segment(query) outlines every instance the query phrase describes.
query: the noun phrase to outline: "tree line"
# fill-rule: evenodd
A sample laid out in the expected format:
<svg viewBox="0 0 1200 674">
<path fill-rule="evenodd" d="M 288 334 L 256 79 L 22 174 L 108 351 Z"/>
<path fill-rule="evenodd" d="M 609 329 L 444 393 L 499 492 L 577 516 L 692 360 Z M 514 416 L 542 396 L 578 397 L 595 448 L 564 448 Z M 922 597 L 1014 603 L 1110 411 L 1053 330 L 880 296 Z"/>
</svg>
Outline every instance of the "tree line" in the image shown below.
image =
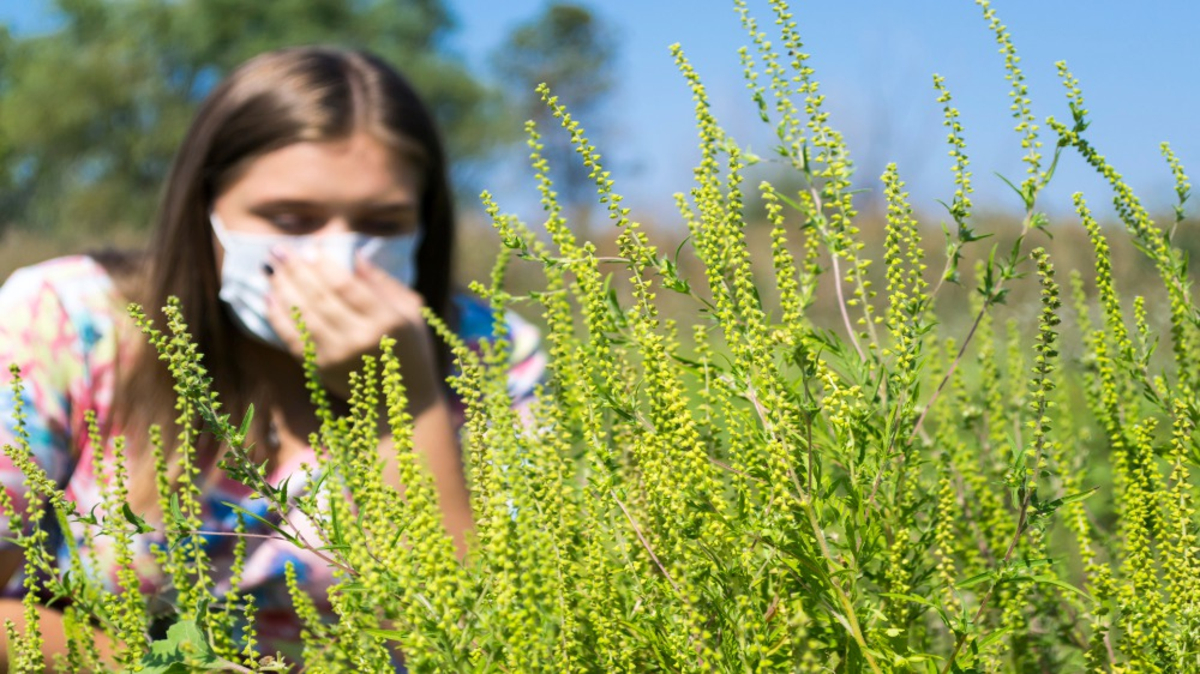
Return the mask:
<svg viewBox="0 0 1200 674">
<path fill-rule="evenodd" d="M 0 24 L 0 234 L 12 227 L 64 234 L 145 227 L 151 220 L 159 188 L 196 105 L 228 70 L 261 51 L 297 44 L 321 43 L 368 49 L 401 68 L 433 108 L 459 178 L 467 178 L 500 149 L 521 139 L 521 120 L 531 117 L 546 122 L 534 88 L 546 81 L 576 113 L 599 111 L 611 87 L 617 45 L 612 27 L 583 5 L 549 1 L 538 14 L 513 29 L 492 56 L 489 72 L 474 72 L 454 50 L 455 17 L 445 0 L 277 0 L 249 3 L 238 0 L 54 0 L 52 9 L 56 29 L 38 34 L 15 34 Z M 571 150 L 559 142 L 548 150 L 560 155 Z"/>
</svg>

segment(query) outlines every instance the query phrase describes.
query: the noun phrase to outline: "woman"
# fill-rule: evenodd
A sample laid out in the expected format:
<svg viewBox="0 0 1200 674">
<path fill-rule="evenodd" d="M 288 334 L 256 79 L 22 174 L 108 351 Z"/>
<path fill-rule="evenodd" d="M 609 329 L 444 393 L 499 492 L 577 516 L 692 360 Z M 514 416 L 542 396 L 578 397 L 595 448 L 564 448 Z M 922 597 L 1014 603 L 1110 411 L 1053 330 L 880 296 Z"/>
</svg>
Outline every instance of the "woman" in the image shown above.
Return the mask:
<svg viewBox="0 0 1200 674">
<path fill-rule="evenodd" d="M 297 48 L 268 53 L 245 64 L 217 87 L 202 105 L 169 175 L 152 241 L 143 256 L 64 257 L 16 272 L 0 290 L 0 364 L 18 363 L 24 380 L 28 427 L 35 458 L 84 514 L 99 500 L 92 460 L 111 456 L 113 436 L 127 436 L 134 510 L 153 513 L 157 496 L 145 430 L 152 424 L 175 429 L 173 382 L 124 312 L 128 300 L 154 309 L 179 296 L 187 323 L 227 411 L 259 409 L 251 441 L 276 484 L 314 457 L 306 438 L 317 428 L 301 368 L 302 344 L 289 311 L 298 307 L 315 342 L 320 379 L 336 402 L 348 398 L 348 376 L 385 334 L 393 336 L 409 395 L 416 447 L 426 455 L 440 496 L 446 528 L 462 551 L 471 516 L 457 443 L 455 413 L 443 382 L 450 368 L 446 351 L 436 345 L 421 315 L 423 305 L 449 320 L 467 340 L 479 339 L 480 306 L 453 296 L 450 285 L 454 230 L 444 156 L 433 121 L 414 91 L 396 72 L 371 55 L 324 48 Z M 331 572 L 320 560 L 276 541 L 253 539 L 242 588 L 256 595 L 260 634 L 269 649 L 298 639 L 283 579 L 283 559 L 300 565 L 307 590 L 322 598 Z M 214 465 L 222 450 L 208 437 L 201 445 L 206 530 L 231 531 L 237 518 L 221 501 L 256 508 L 248 489 L 223 477 Z M 514 395 L 527 395 L 540 374 L 540 362 L 529 326 L 514 319 L 517 338 L 512 375 Z M 141 540 L 135 565 L 147 591 L 156 592 L 167 582 L 153 564 L 152 540 Z M 0 378 L 0 444 L 11 443 L 14 434 L 6 367 Z M 226 579 L 233 540 L 225 536 L 210 544 L 219 588 Z M 9 581 L 22 564 L 22 551 L 6 545 L 0 549 L 0 584 Z M 60 618 L 49 608 L 42 614 L 48 652 L 62 648 Z M 21 477 L 6 458 L 0 458 L 0 479 L 21 508 Z M 105 442 L 94 447 L 87 437 L 84 412 L 95 411 Z M 0 619 L 21 620 L 18 600 L 0 600 Z M 397 471 L 385 464 L 385 478 L 399 488 Z M 100 549 L 101 566 L 112 559 L 111 550 Z M 386 461 L 390 444 L 385 436 L 379 446 Z"/>
</svg>

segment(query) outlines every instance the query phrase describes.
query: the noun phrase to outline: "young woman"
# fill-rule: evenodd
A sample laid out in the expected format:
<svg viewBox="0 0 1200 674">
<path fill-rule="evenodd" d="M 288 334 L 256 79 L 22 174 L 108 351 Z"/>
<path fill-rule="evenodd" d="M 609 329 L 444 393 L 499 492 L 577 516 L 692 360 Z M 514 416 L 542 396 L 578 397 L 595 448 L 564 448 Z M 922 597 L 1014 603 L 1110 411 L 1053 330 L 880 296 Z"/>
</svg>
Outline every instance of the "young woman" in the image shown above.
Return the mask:
<svg viewBox="0 0 1200 674">
<path fill-rule="evenodd" d="M 251 440 L 276 484 L 315 458 L 306 438 L 317 428 L 301 368 L 302 345 L 289 312 L 298 307 L 315 342 L 320 378 L 333 399 L 345 402 L 349 375 L 385 334 L 394 337 L 414 421 L 414 445 L 427 457 L 441 501 L 446 528 L 461 549 L 472 519 L 457 442 L 455 405 L 443 383 L 450 364 L 422 318 L 421 307 L 430 306 L 470 340 L 486 336 L 489 318 L 479 305 L 455 295 L 450 287 L 454 226 L 443 152 L 434 122 L 414 91 L 395 71 L 369 54 L 323 48 L 295 48 L 264 54 L 239 68 L 213 91 L 198 111 L 168 177 L 152 241 L 144 254 L 65 257 L 17 271 L 0 290 L 0 445 L 15 441 L 7 365 L 17 363 L 25 384 L 26 421 L 35 458 L 84 514 L 100 501 L 92 461 L 111 457 L 113 437 L 127 436 L 133 506 L 154 518 L 156 495 L 146 429 L 158 423 L 172 439 L 176 413 L 170 376 L 124 311 L 129 300 L 156 309 L 175 295 L 227 411 L 259 409 Z M 242 590 L 254 594 L 266 652 L 299 640 L 283 578 L 284 561 L 299 565 L 305 587 L 319 600 L 332 579 L 325 563 L 280 541 L 252 539 Z M 209 437 L 199 446 L 206 530 L 231 532 L 237 517 L 222 501 L 260 510 L 247 488 L 224 477 L 214 464 L 223 450 Z M 515 341 L 512 388 L 517 399 L 528 394 L 541 372 L 535 331 L 513 317 Z M 168 581 L 154 563 L 155 534 L 139 537 L 135 565 L 147 593 L 169 595 Z M 220 588 L 227 587 L 233 538 L 212 536 L 208 543 Z M 4 542 L 0 547 L 0 584 L 15 588 L 23 551 Z M 0 481 L 21 509 L 23 475 L 0 456 Z M 59 615 L 47 608 L 42 621 L 48 652 L 63 648 Z M 98 573 L 111 584 L 116 571 L 112 551 L 97 543 Z M 84 414 L 95 412 L 105 441 L 95 447 L 88 438 Z M 0 618 L 21 622 L 18 599 L 1 599 Z M 398 473 L 385 462 L 385 478 L 398 488 Z M 387 460 L 391 443 L 381 436 L 380 453 Z"/>
</svg>

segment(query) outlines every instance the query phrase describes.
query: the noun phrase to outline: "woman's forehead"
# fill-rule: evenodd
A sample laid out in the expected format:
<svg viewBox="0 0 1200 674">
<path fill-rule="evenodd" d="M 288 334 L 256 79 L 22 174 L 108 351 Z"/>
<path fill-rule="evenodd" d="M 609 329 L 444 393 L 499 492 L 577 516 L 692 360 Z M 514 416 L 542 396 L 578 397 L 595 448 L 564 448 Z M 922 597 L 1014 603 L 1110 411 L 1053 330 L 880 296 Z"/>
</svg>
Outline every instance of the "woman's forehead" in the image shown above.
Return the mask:
<svg viewBox="0 0 1200 674">
<path fill-rule="evenodd" d="M 326 141 L 304 141 L 291 144 L 249 160 L 222 191 L 223 195 L 234 197 L 240 200 L 330 202 L 379 202 L 394 203 L 419 200 L 424 174 L 419 164 L 390 146 L 365 133 L 356 133 L 346 138 Z"/>
</svg>

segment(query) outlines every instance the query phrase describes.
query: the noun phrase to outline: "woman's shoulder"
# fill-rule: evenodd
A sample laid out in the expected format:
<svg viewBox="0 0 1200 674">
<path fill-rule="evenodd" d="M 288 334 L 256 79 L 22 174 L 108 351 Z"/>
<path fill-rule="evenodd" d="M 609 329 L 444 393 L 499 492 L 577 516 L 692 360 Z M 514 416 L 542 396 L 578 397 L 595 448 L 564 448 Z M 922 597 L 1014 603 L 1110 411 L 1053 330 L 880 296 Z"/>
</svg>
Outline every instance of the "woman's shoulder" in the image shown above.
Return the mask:
<svg viewBox="0 0 1200 674">
<path fill-rule="evenodd" d="M 468 346 L 475 347 L 482 341 L 493 338 L 495 331 L 495 321 L 492 309 L 486 302 L 473 295 L 459 292 L 455 294 L 454 300 L 458 321 L 458 335 Z M 512 360 L 523 360 L 539 350 L 541 338 L 540 330 L 515 312 L 510 310 L 505 313 L 504 320 L 512 348 Z"/>
<path fill-rule="evenodd" d="M 109 276 L 97 262 L 82 256 L 57 258 L 16 270 L 0 286 L 0 401 L 0 442 L 19 434 L 12 414 L 17 402 L 9 386 L 9 367 L 17 367 L 25 384 L 22 399 L 28 415 L 24 420 L 26 433 L 35 454 L 57 480 L 69 474 L 73 458 L 68 438 L 79 431 L 83 410 L 102 412 L 112 390 L 108 386 L 116 352 L 113 315 L 120 309 Z M 7 467 L 0 465 L 0 482 L 5 478 Z"/>
<path fill-rule="evenodd" d="M 541 346 L 541 330 L 512 310 L 505 312 L 504 321 L 511 347 L 509 363 L 509 391 L 518 397 L 530 395 L 536 385 L 544 379 L 546 364 L 546 355 Z M 458 320 L 458 335 L 469 348 L 477 349 L 481 342 L 492 339 L 495 335 L 495 322 L 493 312 L 489 304 L 471 294 L 459 292 L 453 298 Z"/>
<path fill-rule="evenodd" d="M 31 321 L 53 319 L 64 320 L 80 328 L 87 327 L 100 328 L 111 324 L 113 314 L 120 304 L 113 282 L 104 268 L 91 257 L 82 254 L 56 258 L 17 269 L 0 286 L 0 312 L 8 325 Z"/>
<path fill-rule="evenodd" d="M 75 289 L 82 293 L 106 294 L 112 291 L 112 281 L 105 269 L 90 256 L 82 255 L 71 255 L 55 258 L 16 269 L 4 282 L 0 289 L 0 296 L 8 297 L 33 294 L 49 289 L 60 293 Z"/>
</svg>

